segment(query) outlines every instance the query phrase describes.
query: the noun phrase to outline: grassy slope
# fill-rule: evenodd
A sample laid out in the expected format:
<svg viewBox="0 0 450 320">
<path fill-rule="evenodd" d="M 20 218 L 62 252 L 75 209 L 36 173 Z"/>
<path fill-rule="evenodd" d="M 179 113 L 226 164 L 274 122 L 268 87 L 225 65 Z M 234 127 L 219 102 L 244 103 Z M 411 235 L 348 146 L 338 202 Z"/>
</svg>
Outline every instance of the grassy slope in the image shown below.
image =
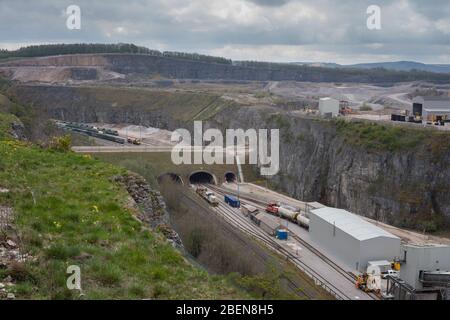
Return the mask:
<svg viewBox="0 0 450 320">
<path fill-rule="evenodd" d="M 20 123 L 20 120 L 15 116 L 14 115 L 0 112 L 0 139 L 6 139 L 9 137 L 9 133 L 8 133 L 11 127 L 11 123 Z"/>
<path fill-rule="evenodd" d="M 391 152 L 409 150 L 423 146 L 440 149 L 435 152 L 446 152 L 450 146 L 450 136 L 449 132 L 423 128 L 401 127 L 388 124 L 380 124 L 371 122 L 361 121 L 350 122 L 339 119 L 336 123 L 337 132 L 345 138 L 347 142 L 354 145 L 363 147 L 370 151 L 387 151 Z"/>
<path fill-rule="evenodd" d="M 81 266 L 83 291 L 87 298 L 240 298 L 246 296 L 230 286 L 223 278 L 212 277 L 188 264 L 177 250 L 172 248 L 160 235 L 149 232 L 133 217 L 134 209 L 127 206 L 128 196 L 124 188 L 110 181 L 112 177 L 126 172 L 122 169 L 92 159 L 86 156 L 51 151 L 9 139 L 4 135 L 0 140 L 0 187 L 11 189 L 9 193 L 0 195 L 0 204 L 13 207 L 16 214 L 16 224 L 22 239 L 20 246 L 35 257 L 35 261 L 29 261 L 13 275 L 19 280 L 16 286 L 16 297 L 21 298 L 76 298 L 78 293 L 66 289 L 66 267 L 73 264 Z M 13 271 L 0 269 L 0 279 Z M 1 121 L 0 128 L 4 128 L 5 121 Z M 10 117 L 2 115 L 0 119 Z"/>
<path fill-rule="evenodd" d="M 222 99 L 218 95 L 201 93 L 188 91 L 164 91 L 144 90 L 140 88 L 91 87 L 82 87 L 76 89 L 79 94 L 88 96 L 88 101 L 97 101 L 109 104 L 114 101 L 112 108 L 119 108 L 135 106 L 147 112 L 154 110 L 164 110 L 174 119 L 182 121 L 201 120 L 205 120 L 211 117 L 223 109 L 234 105 L 234 102 Z"/>
</svg>

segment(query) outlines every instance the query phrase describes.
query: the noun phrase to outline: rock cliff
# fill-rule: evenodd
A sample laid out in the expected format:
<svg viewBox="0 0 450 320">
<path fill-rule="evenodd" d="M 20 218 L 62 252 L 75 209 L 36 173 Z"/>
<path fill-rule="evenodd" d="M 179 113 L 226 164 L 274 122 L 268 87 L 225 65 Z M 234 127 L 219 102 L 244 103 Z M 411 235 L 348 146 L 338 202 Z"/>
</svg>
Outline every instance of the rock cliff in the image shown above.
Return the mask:
<svg viewBox="0 0 450 320">
<path fill-rule="evenodd" d="M 299 199 L 310 201 L 318 201 L 331 206 L 347 209 L 356 213 L 399 226 L 431 231 L 443 228 L 450 223 L 450 134 L 432 130 L 408 129 L 357 122 L 347 124 L 342 121 L 315 119 L 280 113 L 276 109 L 260 107 L 251 107 L 238 109 L 231 117 L 229 112 L 217 115 L 211 126 L 238 128 L 280 128 L 280 172 L 269 179 L 273 186 Z M 374 132 L 374 137 L 369 136 L 370 132 Z"/>
<path fill-rule="evenodd" d="M 56 72 L 55 68 L 99 68 L 106 72 L 113 72 L 128 75 L 137 74 L 175 79 L 209 79 L 232 80 L 276 81 L 340 82 L 391 83 L 413 81 L 430 81 L 438 83 L 449 83 L 450 75 L 415 71 L 411 72 L 404 72 L 378 69 L 372 70 L 342 69 L 315 67 L 303 65 L 284 64 L 262 65 L 257 66 L 216 63 L 170 57 L 139 54 L 81 54 L 77 55 L 65 55 L 37 58 L 23 59 L 0 63 L 0 74 L 11 77 L 19 70 L 39 67 L 44 72 Z M 93 69 L 87 73 L 89 74 L 81 80 L 92 79 Z M 76 76 L 71 78 L 69 73 L 67 79 L 77 80 Z"/>
<path fill-rule="evenodd" d="M 319 201 L 328 205 L 347 209 L 353 212 L 399 226 L 431 231 L 443 228 L 450 223 L 450 134 L 436 131 L 394 127 L 389 125 L 375 125 L 360 122 L 344 124 L 339 121 L 307 118 L 272 107 L 260 106 L 231 106 L 211 116 L 205 126 L 223 128 L 280 128 L 280 172 L 269 180 L 274 187 L 302 200 Z M 73 121 L 122 123 L 127 122 L 155 126 L 172 130 L 182 126 L 192 130 L 192 117 L 179 118 L 179 107 L 185 105 L 179 100 L 168 105 L 161 102 L 153 103 L 154 108 L 150 111 L 137 107 L 139 103 L 128 100 L 128 104 L 117 108 L 113 99 L 100 98 L 96 95 L 82 94 L 75 88 L 59 87 L 24 87 L 15 91 L 15 98 L 46 111 L 52 117 Z"/>
</svg>

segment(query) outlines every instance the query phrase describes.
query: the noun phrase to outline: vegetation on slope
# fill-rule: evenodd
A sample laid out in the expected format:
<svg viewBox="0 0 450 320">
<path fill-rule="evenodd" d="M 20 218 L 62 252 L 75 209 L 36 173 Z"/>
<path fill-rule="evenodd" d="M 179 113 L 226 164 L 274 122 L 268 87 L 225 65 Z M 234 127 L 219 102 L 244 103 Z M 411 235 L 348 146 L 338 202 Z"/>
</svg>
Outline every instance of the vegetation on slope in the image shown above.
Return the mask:
<svg viewBox="0 0 450 320">
<path fill-rule="evenodd" d="M 91 97 L 94 101 L 109 105 L 114 101 L 112 108 L 117 109 L 133 106 L 133 108 L 142 110 L 142 112 L 148 112 L 156 110 L 162 110 L 170 115 L 171 118 L 185 122 L 195 120 L 206 120 L 216 114 L 223 109 L 234 104 L 234 102 L 221 99 L 218 95 L 190 92 L 180 92 L 160 91 L 144 90 L 137 88 L 84 87 L 80 88 L 76 88 L 78 94 L 85 96 L 88 101 Z"/>
<path fill-rule="evenodd" d="M 4 50 L 0 50 L 0 59 L 30 57 L 37 57 L 70 54 L 120 53 L 137 54 L 146 54 L 155 56 L 168 57 L 214 63 L 231 64 L 231 60 L 220 57 L 205 55 L 194 53 L 177 52 L 165 51 L 163 52 L 132 44 L 123 43 L 113 44 L 103 44 L 93 43 L 89 44 L 85 43 L 79 43 L 77 44 L 60 44 L 38 45 L 23 47 L 17 50 L 12 51 Z"/>
<path fill-rule="evenodd" d="M 360 121 L 354 121 L 336 120 L 337 133 L 341 135 L 345 138 L 346 142 L 354 145 L 363 147 L 370 151 L 388 151 L 393 152 L 413 149 L 424 145 L 428 145 L 436 155 L 447 151 L 450 146 L 450 135 L 446 132 L 441 132 L 436 130 L 421 128 L 403 127 L 385 124 L 380 124 L 372 122 Z"/>
<path fill-rule="evenodd" d="M 44 145 L 48 143 L 48 139 L 58 131 L 55 125 L 49 120 L 45 114 L 40 113 L 36 110 L 26 105 L 20 104 L 13 101 L 7 96 L 2 94 L 2 91 L 0 87 L 0 111 L 4 114 L 1 116 L 11 118 L 11 116 L 15 116 L 23 126 L 23 134 L 32 141 Z"/>
<path fill-rule="evenodd" d="M 140 123 L 136 120 L 144 121 L 148 118 L 156 119 L 158 115 L 182 122 L 187 122 L 195 120 L 207 120 L 226 108 L 236 105 L 234 101 L 222 99 L 219 95 L 186 91 L 151 90 L 139 88 L 95 87 L 61 87 L 39 86 L 16 86 L 8 90 L 8 94 L 21 103 L 34 106 L 33 110 L 45 110 L 56 118 L 60 116 L 61 109 L 69 114 L 73 114 L 84 117 L 85 121 L 96 121 L 96 119 L 86 120 L 95 113 L 102 114 L 102 121 L 131 122 Z M 108 116 L 115 119 L 109 121 Z"/>
<path fill-rule="evenodd" d="M 383 68 L 365 69 L 316 67 L 312 66 L 294 64 L 251 61 L 234 61 L 221 57 L 203 55 L 195 53 L 175 52 L 162 52 L 130 44 L 58 44 L 29 46 L 14 51 L 0 50 L 0 60 L 57 55 L 72 54 L 104 54 L 111 53 L 134 54 L 144 54 L 152 56 L 185 60 L 194 63 L 189 66 L 197 70 L 198 65 L 194 67 L 195 62 L 204 62 L 207 69 L 207 63 L 218 64 L 226 69 L 216 68 L 214 73 L 217 78 L 230 78 L 230 71 L 236 71 L 235 75 L 230 79 L 243 80 L 289 80 L 306 81 L 345 82 L 392 83 L 415 81 L 427 81 L 441 83 L 448 83 L 450 75 L 443 73 L 436 73 L 416 70 L 408 71 L 402 71 L 388 70 Z M 253 76 L 248 76 L 255 71 L 260 71 L 253 74 Z"/>
<path fill-rule="evenodd" d="M 94 160 L 87 156 L 41 148 L 31 144 L 14 140 L 4 134 L 0 140 L 0 186 L 10 192 L 0 193 L 0 206 L 13 208 L 15 215 L 14 225 L 17 229 L 17 241 L 22 253 L 28 253 L 33 257 L 24 262 L 17 262 L 5 269 L 0 269 L 0 280 L 8 276 L 13 277 L 16 298 L 79 298 L 79 292 L 66 289 L 66 270 L 69 265 L 80 265 L 82 292 L 86 298 L 185 298 L 189 299 L 206 298 L 241 298 L 246 296 L 227 283 L 222 277 L 212 277 L 187 263 L 179 252 L 174 249 L 157 233 L 151 233 L 134 216 L 137 210 L 129 204 L 130 199 L 124 187 L 113 182 L 113 177 L 126 174 L 125 170 Z M 11 117 L 2 114 L 1 127 L 5 128 Z M 56 145 L 64 146 L 57 140 Z"/>
<path fill-rule="evenodd" d="M 11 114 L 3 113 L 0 112 L 0 140 L 2 140 L 10 137 L 11 124 L 14 123 L 20 123 L 20 120 L 15 116 Z"/>
</svg>

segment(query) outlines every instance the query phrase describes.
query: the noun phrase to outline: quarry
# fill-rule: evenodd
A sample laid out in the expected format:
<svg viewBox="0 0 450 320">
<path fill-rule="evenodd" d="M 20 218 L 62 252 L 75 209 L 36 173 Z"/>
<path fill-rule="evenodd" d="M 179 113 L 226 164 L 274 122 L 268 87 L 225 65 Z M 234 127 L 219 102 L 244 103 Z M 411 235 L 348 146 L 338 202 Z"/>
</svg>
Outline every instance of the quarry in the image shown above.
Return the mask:
<svg viewBox="0 0 450 320">
<path fill-rule="evenodd" d="M 281 68 L 276 70 L 221 63 L 211 63 L 143 54 L 76 54 L 13 60 L 0 63 L 0 74 L 12 83 L 1 94 L 8 100 L 1 108 L 13 111 L 27 121 L 19 106 L 30 106 L 30 114 L 39 114 L 27 133 L 32 141 L 42 141 L 48 120 L 54 125 L 59 135 L 72 137 L 70 149 L 85 159 L 94 158 L 106 166 L 112 165 L 132 171 L 143 178 L 128 185 L 138 205 L 155 208 L 143 221 L 152 224 L 158 210 L 166 210 L 163 230 L 172 244 L 184 245 L 190 259 L 203 265 L 209 271 L 226 274 L 237 270 L 252 275 L 266 273 L 272 260 L 283 272 L 283 286 L 290 295 L 307 299 L 372 300 L 449 299 L 450 197 L 450 137 L 447 131 L 433 124 L 418 125 L 391 121 L 390 116 L 413 107 L 416 98 L 431 88 L 449 95 L 450 89 L 445 75 L 432 76 L 428 79 L 409 81 L 403 73 L 393 74 L 390 80 L 376 74 L 344 71 L 338 76 L 335 71 L 319 72 L 313 68 Z M 185 154 L 195 161 L 176 163 L 170 155 L 181 141 L 173 138 L 173 132 L 180 129 L 203 150 L 218 151 L 229 161 L 205 162 L 201 154 L 191 150 Z M 270 163 L 254 159 L 255 149 L 251 140 L 262 130 L 266 133 L 279 131 L 279 141 L 274 134 L 268 135 L 265 158 L 279 159 L 279 170 L 269 175 L 262 174 L 261 168 Z M 234 146 L 236 133 L 242 133 L 235 147 L 245 154 L 244 161 L 235 161 Z M 206 245 L 207 241 L 221 243 L 214 247 Z M 203 231 L 197 238 L 191 236 L 199 230 Z M 232 252 L 244 252 L 234 259 Z M 140 191 L 151 192 L 143 198 Z M 299 294 L 301 286 L 308 288 Z M 287 276 L 292 269 L 295 276 Z"/>
</svg>

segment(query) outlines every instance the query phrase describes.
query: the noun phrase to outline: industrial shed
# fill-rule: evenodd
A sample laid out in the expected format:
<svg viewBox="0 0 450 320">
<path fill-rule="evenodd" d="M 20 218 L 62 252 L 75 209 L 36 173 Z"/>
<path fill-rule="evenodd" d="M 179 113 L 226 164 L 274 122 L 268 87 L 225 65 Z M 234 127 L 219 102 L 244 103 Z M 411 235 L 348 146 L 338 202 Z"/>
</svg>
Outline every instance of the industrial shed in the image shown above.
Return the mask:
<svg viewBox="0 0 450 320">
<path fill-rule="evenodd" d="M 415 289 L 417 290 L 421 290 L 428 286 L 437 286 L 437 283 L 427 283 L 427 277 L 432 277 L 438 275 L 443 283 L 450 288 L 450 246 L 434 244 L 436 245 L 419 245 L 409 244 L 402 246 L 402 255 L 403 263 L 400 270 L 400 278 Z"/>
<path fill-rule="evenodd" d="M 310 211 L 310 231 L 311 239 L 337 259 L 346 264 L 351 270 L 366 271 L 367 266 L 369 261 L 384 260 L 392 260 L 400 255 L 400 247 L 401 239 L 380 228 L 356 215 L 345 210 L 327 207 Z"/>
<path fill-rule="evenodd" d="M 424 122 L 445 121 L 450 121 L 450 97 L 444 96 L 438 96 L 424 97 L 418 96 L 413 99 L 413 114 L 416 115 L 422 116 Z"/>
<path fill-rule="evenodd" d="M 332 117 L 335 117 L 339 115 L 339 101 L 335 99 L 327 97 L 328 98 L 321 98 L 319 101 L 319 111 L 321 115 Z"/>
</svg>

